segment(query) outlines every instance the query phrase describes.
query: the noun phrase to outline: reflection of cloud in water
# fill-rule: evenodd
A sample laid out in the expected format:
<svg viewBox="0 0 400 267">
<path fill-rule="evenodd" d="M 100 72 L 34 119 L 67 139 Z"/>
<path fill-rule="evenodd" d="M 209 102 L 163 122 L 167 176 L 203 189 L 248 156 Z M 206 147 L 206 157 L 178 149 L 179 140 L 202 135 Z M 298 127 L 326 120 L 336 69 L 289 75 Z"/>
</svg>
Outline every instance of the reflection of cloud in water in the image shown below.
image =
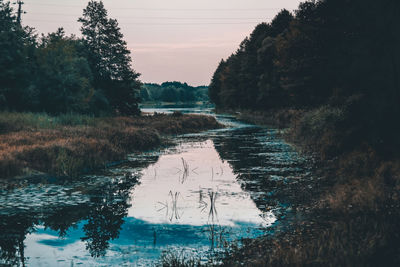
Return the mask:
<svg viewBox="0 0 400 267">
<path fill-rule="evenodd" d="M 276 220 L 272 214 L 263 215 L 252 200 L 249 193 L 243 191 L 236 179 L 236 176 L 228 163 L 221 160 L 212 141 L 208 141 L 200 143 L 186 143 L 180 146 L 181 153 L 161 156 L 156 164 L 144 170 L 140 185 L 134 188 L 131 193 L 132 205 L 128 212 L 128 217 L 134 217 L 152 224 L 175 224 L 200 226 L 209 224 L 211 216 L 221 226 L 238 226 L 235 222 L 239 221 L 261 226 L 269 226 Z M 187 165 L 188 173 L 182 183 L 182 158 Z M 154 175 L 156 169 L 157 176 Z"/>
<path fill-rule="evenodd" d="M 56 181 L 38 180 L 17 188 L 0 192 L 0 201 L 3 206 L 0 210 L 0 252 L 6 252 L 10 262 L 17 262 L 26 257 L 27 266 L 118 266 L 147 266 L 157 261 L 163 250 L 172 250 L 180 253 L 185 249 L 206 259 L 211 248 L 222 248 L 230 241 L 240 240 L 244 237 L 256 237 L 266 232 L 258 226 L 269 226 L 282 212 L 279 207 L 285 208 L 292 198 L 290 192 L 283 191 L 287 183 L 296 182 L 310 172 L 304 158 L 299 156 L 289 145 L 277 138 L 275 130 L 255 127 L 235 120 L 230 116 L 217 115 L 217 119 L 230 127 L 201 133 L 179 136 L 173 140 L 181 144 L 159 152 L 155 151 L 128 156 L 128 162 L 107 170 L 104 174 L 86 176 L 78 180 L 60 184 Z M 183 112 L 205 113 L 194 109 L 179 109 Z M 138 184 L 132 173 L 141 173 Z M 200 142 L 209 139 L 213 141 Z"/>
</svg>

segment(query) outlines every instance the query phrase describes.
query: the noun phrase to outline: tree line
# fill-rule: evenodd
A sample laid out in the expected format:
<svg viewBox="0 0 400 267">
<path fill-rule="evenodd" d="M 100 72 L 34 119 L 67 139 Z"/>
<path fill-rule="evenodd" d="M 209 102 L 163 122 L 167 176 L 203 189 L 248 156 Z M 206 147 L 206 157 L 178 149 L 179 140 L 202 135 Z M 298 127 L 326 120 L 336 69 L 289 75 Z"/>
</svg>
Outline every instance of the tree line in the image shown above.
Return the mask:
<svg viewBox="0 0 400 267">
<path fill-rule="evenodd" d="M 13 9 L 8 1 L 0 0 L 0 110 L 44 112 L 56 114 L 73 112 L 91 114 L 117 114 L 134 115 L 140 112 L 138 106 L 140 85 L 139 76 L 133 69 L 129 50 L 116 20 L 109 17 L 102 1 L 91 0 L 83 11 L 83 15 L 78 19 L 81 24 L 82 39 L 73 35 L 67 36 L 63 28 L 59 28 L 56 32 L 38 36 L 33 28 L 21 25 Z"/>
<path fill-rule="evenodd" d="M 347 131 L 346 135 L 359 142 L 364 141 L 377 144 L 383 143 L 394 146 L 399 144 L 400 92 L 400 32 L 396 22 L 400 14 L 400 2 L 391 0 L 320 0 L 303 2 L 293 13 L 283 9 L 270 23 L 262 23 L 256 26 L 253 32 L 240 45 L 237 51 L 228 58 L 221 61 L 213 76 L 209 89 L 210 100 L 220 109 L 245 109 L 267 111 L 292 108 L 309 110 L 324 106 L 341 110 L 344 115 L 335 127 Z"/>
<path fill-rule="evenodd" d="M 141 100 L 145 102 L 188 102 L 209 101 L 208 94 L 208 86 L 200 86 L 194 87 L 189 85 L 185 83 L 175 81 L 173 82 L 165 82 L 161 84 L 149 83 L 145 83 L 142 87 L 140 93 Z"/>
</svg>

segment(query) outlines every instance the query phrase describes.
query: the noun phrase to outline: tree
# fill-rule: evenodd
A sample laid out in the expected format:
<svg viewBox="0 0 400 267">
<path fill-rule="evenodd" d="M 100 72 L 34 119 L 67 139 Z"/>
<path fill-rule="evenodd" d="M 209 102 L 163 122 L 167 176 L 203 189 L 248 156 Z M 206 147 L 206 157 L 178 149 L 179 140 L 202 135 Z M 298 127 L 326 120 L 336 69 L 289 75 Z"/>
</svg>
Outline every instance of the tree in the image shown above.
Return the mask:
<svg viewBox="0 0 400 267">
<path fill-rule="evenodd" d="M 221 75 L 223 70 L 225 66 L 225 61 L 222 59 L 219 64 L 211 80 L 211 82 L 209 86 L 209 95 L 210 101 L 214 103 L 217 107 L 220 107 L 221 105 L 220 93 L 223 80 L 222 79 Z"/>
<path fill-rule="evenodd" d="M 389 0 L 376 1 L 370 0 L 321 0 L 317 1 L 306 1 L 300 4 L 294 16 L 284 9 L 269 24 L 261 22 L 241 44 L 238 50 L 225 61 L 221 62 L 215 72 L 209 88 L 210 99 L 220 108 L 277 109 L 288 108 L 313 109 L 328 105 L 346 111 L 338 132 L 347 132 L 344 143 L 353 144 L 368 143 L 381 150 L 382 154 L 399 153 L 395 147 L 400 145 L 400 123 L 395 123 L 400 116 L 400 51 L 400 35 L 395 21 L 399 15 L 400 2 Z"/>
<path fill-rule="evenodd" d="M 82 24 L 81 30 L 88 52 L 89 63 L 94 74 L 95 85 L 96 89 L 103 92 L 109 101 L 115 112 L 130 115 L 138 114 L 140 111 L 138 107 L 139 96 L 139 92 L 141 84 L 138 79 L 139 75 L 132 68 L 131 63 L 130 52 L 125 41 L 116 20 L 108 18 L 107 12 L 102 1 L 97 1 L 91 0 L 83 11 L 83 15 L 79 20 Z"/>
<path fill-rule="evenodd" d="M 25 110 L 28 108 L 31 94 L 30 81 L 32 77 L 33 66 L 30 65 L 32 58 L 31 49 L 35 44 L 35 37 L 30 28 L 22 28 L 13 14 L 13 10 L 10 6 L 9 2 L 0 1 L 0 87 L 0 109 Z"/>
<path fill-rule="evenodd" d="M 161 96 L 162 101 L 169 102 L 176 102 L 179 98 L 179 96 L 178 92 L 174 86 L 168 86 L 167 88 L 163 89 Z"/>
<path fill-rule="evenodd" d="M 39 92 L 40 110 L 55 114 L 71 112 L 87 112 L 90 99 L 93 94 L 92 80 L 92 76 L 87 59 L 81 56 L 78 51 L 81 41 L 72 36 L 66 37 L 63 29 L 61 28 L 56 32 L 42 37 L 41 42 L 37 50 L 38 73 L 37 86 Z"/>
</svg>

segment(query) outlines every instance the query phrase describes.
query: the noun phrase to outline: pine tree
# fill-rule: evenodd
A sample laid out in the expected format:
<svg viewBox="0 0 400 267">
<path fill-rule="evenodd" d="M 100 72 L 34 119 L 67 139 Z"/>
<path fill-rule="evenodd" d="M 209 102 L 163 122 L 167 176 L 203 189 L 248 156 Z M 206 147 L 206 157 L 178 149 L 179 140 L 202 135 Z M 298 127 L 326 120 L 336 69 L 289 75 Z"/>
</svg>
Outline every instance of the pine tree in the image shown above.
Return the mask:
<svg viewBox="0 0 400 267">
<path fill-rule="evenodd" d="M 30 74 L 30 68 L 29 64 L 30 56 L 28 53 L 29 43 L 31 42 L 30 38 L 32 37 L 29 28 L 23 28 L 18 24 L 17 19 L 14 14 L 14 10 L 10 7 L 10 3 L 0 0 L 0 83 L 0 110 L 4 109 L 15 110 L 24 110 L 28 95 L 28 90 Z"/>
<path fill-rule="evenodd" d="M 82 24 L 81 29 L 88 52 L 89 63 L 91 66 L 94 77 L 96 89 L 103 91 L 115 112 L 127 115 L 134 115 L 140 112 L 138 106 L 139 97 L 139 92 L 141 84 L 138 79 L 139 75 L 132 68 L 132 61 L 130 56 L 130 52 L 127 47 L 127 43 L 123 39 L 123 35 L 119 26 L 117 20 L 108 18 L 107 12 L 102 1 L 94 1 L 92 0 L 84 10 L 83 15 L 79 20 Z"/>
</svg>

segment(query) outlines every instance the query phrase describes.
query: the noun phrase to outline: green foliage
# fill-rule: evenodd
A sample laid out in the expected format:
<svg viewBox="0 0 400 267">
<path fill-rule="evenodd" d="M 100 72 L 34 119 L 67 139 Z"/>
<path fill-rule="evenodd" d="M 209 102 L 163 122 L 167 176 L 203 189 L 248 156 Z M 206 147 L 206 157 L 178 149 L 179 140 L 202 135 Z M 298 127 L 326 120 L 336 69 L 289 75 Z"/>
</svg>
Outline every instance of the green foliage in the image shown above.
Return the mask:
<svg viewBox="0 0 400 267">
<path fill-rule="evenodd" d="M 84 37 L 84 42 L 88 52 L 88 57 L 90 66 L 95 78 L 95 86 L 104 93 L 113 109 L 120 114 L 132 115 L 140 113 L 138 107 L 140 83 L 137 79 L 139 76 L 131 67 L 132 62 L 127 44 L 123 39 L 123 36 L 116 20 L 108 18 L 107 12 L 102 1 L 95 1 L 91 0 L 83 11 L 83 15 L 79 20 L 82 24 L 81 30 Z"/>
<path fill-rule="evenodd" d="M 11 109 L 23 110 L 25 106 L 29 105 L 31 91 L 29 85 L 29 81 L 32 77 L 32 56 L 31 49 L 35 44 L 34 36 L 30 28 L 23 28 L 18 23 L 9 2 L 0 1 L 0 88 L 0 110 Z"/>
<path fill-rule="evenodd" d="M 208 86 L 200 86 L 196 87 L 190 86 L 186 83 L 174 82 L 165 82 L 160 85 L 148 83 L 143 85 L 140 93 L 142 101 L 147 102 L 187 102 L 208 101 Z"/>
<path fill-rule="evenodd" d="M 86 58 L 79 55 L 78 48 L 81 41 L 71 37 L 66 37 L 62 28 L 55 33 L 51 33 L 42 37 L 39 47 L 36 49 L 38 68 L 38 73 L 37 88 L 40 106 L 36 109 L 53 113 L 84 112 L 88 110 L 88 100 L 93 90 L 92 85 L 92 75 Z"/>
<path fill-rule="evenodd" d="M 238 50 L 227 59 L 221 61 L 213 76 L 209 89 L 210 98 L 220 109 L 246 109 L 264 111 L 283 109 L 317 109 L 322 106 L 330 106 L 334 109 L 346 110 L 346 115 L 341 124 L 334 129 L 339 133 L 347 130 L 350 142 L 359 143 L 366 142 L 381 150 L 382 154 L 394 153 L 400 145 L 400 124 L 396 123 L 400 115 L 400 50 L 400 36 L 393 22 L 398 16 L 399 2 L 386 0 L 380 1 L 320 0 L 301 3 L 293 15 L 284 9 L 268 24 L 263 22 L 257 26 L 248 38 L 243 41 Z"/>
<path fill-rule="evenodd" d="M 32 28 L 21 26 L 17 21 L 9 2 L 0 0 L 0 110 L 45 112 L 53 114 L 78 113 L 101 115 L 116 113 L 130 115 L 134 115 L 140 113 L 138 107 L 140 83 L 137 73 L 132 69 L 130 53 L 116 20 L 107 18 L 107 13 L 102 2 L 90 1 L 81 18 L 83 39 L 72 36 L 66 36 L 62 27 L 53 33 L 37 38 Z"/>
</svg>

